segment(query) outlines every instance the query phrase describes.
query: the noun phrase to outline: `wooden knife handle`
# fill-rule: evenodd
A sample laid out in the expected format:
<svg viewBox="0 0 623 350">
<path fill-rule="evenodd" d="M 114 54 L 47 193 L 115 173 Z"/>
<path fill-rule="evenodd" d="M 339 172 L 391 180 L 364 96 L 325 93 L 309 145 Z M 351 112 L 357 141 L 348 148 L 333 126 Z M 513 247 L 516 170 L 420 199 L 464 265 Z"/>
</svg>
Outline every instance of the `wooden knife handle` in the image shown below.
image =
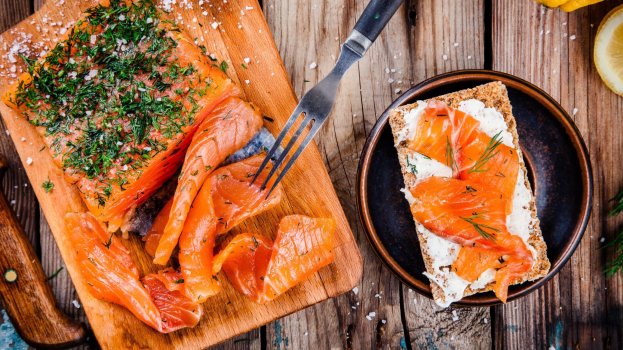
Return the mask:
<svg viewBox="0 0 623 350">
<path fill-rule="evenodd" d="M 86 332 L 83 325 L 71 320 L 57 308 L 53 294 L 47 282 L 41 265 L 32 247 L 4 196 L 0 192 L 0 298 L 15 328 L 24 341 L 36 348 L 56 348 L 72 346 L 80 343 L 84 340 Z M 17 279 L 13 282 L 9 282 L 5 277 L 6 270 L 12 270 L 16 271 Z"/>
</svg>

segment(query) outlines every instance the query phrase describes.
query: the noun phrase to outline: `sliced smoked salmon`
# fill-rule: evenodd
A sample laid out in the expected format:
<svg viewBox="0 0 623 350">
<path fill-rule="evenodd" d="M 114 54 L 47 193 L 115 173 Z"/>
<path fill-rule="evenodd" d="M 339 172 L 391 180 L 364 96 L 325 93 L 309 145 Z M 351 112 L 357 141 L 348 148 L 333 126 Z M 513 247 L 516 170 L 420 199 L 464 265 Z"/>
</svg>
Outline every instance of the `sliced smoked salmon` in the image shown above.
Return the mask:
<svg viewBox="0 0 623 350">
<path fill-rule="evenodd" d="M 498 190 L 507 201 L 507 215 L 512 209 L 512 199 L 519 169 L 518 155 L 515 149 L 502 143 L 500 133 L 490 136 L 479 129 L 480 122 L 473 117 L 457 109 L 450 108 L 444 103 L 437 101 L 430 101 L 418 120 L 412 137 L 409 141 L 408 147 L 412 150 L 424 155 L 446 165 L 452 169 L 454 177 L 461 179 L 468 179 L 475 182 L 486 184 Z"/>
<path fill-rule="evenodd" d="M 155 253 L 154 263 L 163 265 L 167 263 L 178 241 L 193 202 L 204 181 L 215 168 L 228 156 L 246 144 L 260 129 L 263 122 L 263 118 L 257 109 L 248 103 L 237 98 L 229 98 L 218 106 L 211 114 L 206 117 L 193 138 L 185 157 L 177 188 L 174 196 L 168 220 Z"/>
<path fill-rule="evenodd" d="M 265 155 L 257 155 L 245 160 L 219 168 L 206 179 L 195 200 L 189 214 L 179 241 L 179 251 L 178 258 L 185 283 L 186 292 L 194 301 L 201 302 L 220 291 L 220 285 L 217 275 L 218 271 L 213 271 L 213 263 L 214 247 L 217 235 L 225 232 L 242 222 L 247 218 L 258 214 L 277 205 L 281 199 L 281 186 L 278 186 L 271 196 L 266 198 L 267 190 L 262 190 L 260 186 L 268 172 L 262 172 L 254 184 L 250 184 Z"/>
<path fill-rule="evenodd" d="M 68 213 L 65 219 L 67 236 L 75 251 L 81 274 L 91 294 L 98 299 L 114 303 L 125 307 L 142 321 L 161 333 L 168 333 L 182 328 L 196 326 L 202 314 L 201 306 L 189 299 L 183 292 L 183 278 L 179 272 L 169 269 L 145 276 L 140 284 L 138 270 L 128 251 L 117 237 L 107 232 L 104 226 L 90 213 Z"/>
<path fill-rule="evenodd" d="M 76 260 L 79 265 L 80 272 L 91 294 L 98 299 L 114 303 L 125 307 L 142 321 L 158 331 L 162 331 L 162 323 L 159 310 L 152 300 L 148 292 L 139 281 L 139 273 L 127 250 L 117 237 L 107 232 L 100 222 L 99 223 L 91 213 L 70 213 L 65 216 L 65 221 L 67 237 L 76 253 Z"/>
<path fill-rule="evenodd" d="M 223 269 L 234 288 L 251 299 L 259 303 L 263 303 L 274 299 L 296 285 L 305 280 L 321 268 L 331 263 L 334 258 L 333 254 L 335 223 L 333 219 L 321 219 L 311 218 L 301 215 L 291 215 L 283 218 L 280 223 L 274 244 L 267 238 L 249 234 L 242 234 L 237 236 L 220 252 L 215 261 L 222 264 Z"/>
<path fill-rule="evenodd" d="M 169 333 L 182 328 L 193 327 L 198 323 L 203 313 L 201 305 L 193 301 L 185 295 L 179 286 L 183 286 L 183 279 L 180 273 L 173 270 L 169 269 L 155 274 L 149 274 L 142 279 L 143 284 L 149 293 L 154 303 L 160 312 L 160 316 L 162 321 L 162 333 Z"/>
<path fill-rule="evenodd" d="M 439 177 L 430 177 L 421 181 L 410 190 L 414 199 L 411 210 L 415 219 L 433 233 L 461 245 L 459 256 L 452 266 L 458 275 L 470 282 L 475 281 L 485 270 L 492 268 L 496 270 L 496 285 L 493 289 L 500 300 L 505 301 L 508 285 L 525 274 L 532 266 L 533 256 L 520 237 L 511 234 L 506 228 L 506 199 L 492 187 L 474 181 Z"/>
<path fill-rule="evenodd" d="M 153 1 L 109 0 L 88 9 L 86 14 L 62 40 L 37 62 L 28 61 L 28 70 L 2 99 L 37 128 L 56 163 L 64 172 L 66 179 L 77 186 L 87 207 L 100 221 L 108 222 L 110 232 L 123 227 L 136 207 L 142 203 L 176 172 L 184 159 L 184 152 L 197 128 L 214 107 L 229 97 L 239 95 L 239 90 L 222 70 L 208 58 L 174 21 L 156 7 Z"/>
</svg>

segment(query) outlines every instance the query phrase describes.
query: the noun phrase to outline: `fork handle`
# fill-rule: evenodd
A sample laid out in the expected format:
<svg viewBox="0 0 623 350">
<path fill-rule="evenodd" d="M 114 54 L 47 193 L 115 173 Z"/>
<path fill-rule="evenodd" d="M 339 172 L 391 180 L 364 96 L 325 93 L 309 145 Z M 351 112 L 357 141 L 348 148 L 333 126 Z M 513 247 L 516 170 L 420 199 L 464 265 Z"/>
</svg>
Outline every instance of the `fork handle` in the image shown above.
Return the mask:
<svg viewBox="0 0 623 350">
<path fill-rule="evenodd" d="M 404 0 L 370 0 L 370 1 L 361 16 L 358 20 L 354 28 L 357 31 L 367 38 L 370 42 L 374 42 L 375 40 L 402 3 Z"/>
</svg>

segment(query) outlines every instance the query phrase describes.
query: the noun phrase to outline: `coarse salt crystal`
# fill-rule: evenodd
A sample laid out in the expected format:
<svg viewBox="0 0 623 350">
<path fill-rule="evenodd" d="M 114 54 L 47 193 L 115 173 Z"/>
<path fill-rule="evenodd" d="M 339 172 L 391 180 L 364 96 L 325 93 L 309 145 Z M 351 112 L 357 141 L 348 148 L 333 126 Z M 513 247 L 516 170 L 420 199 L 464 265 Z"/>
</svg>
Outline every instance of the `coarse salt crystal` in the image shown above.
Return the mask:
<svg viewBox="0 0 623 350">
<path fill-rule="evenodd" d="M 394 90 L 395 94 L 399 94 L 403 91 L 399 88 L 398 88 Z"/>
<path fill-rule="evenodd" d="M 248 80 L 245 80 L 245 82 L 246 84 L 250 84 L 250 80 L 246 79 Z"/>
<path fill-rule="evenodd" d="M 243 58 L 243 60 L 245 64 L 249 64 L 251 61 L 252 60 L 248 57 L 244 57 L 246 58 Z"/>
<path fill-rule="evenodd" d="M 121 14 L 121 16 L 120 14 L 118 18 L 120 21 L 124 21 L 126 19 L 125 15 Z"/>
<path fill-rule="evenodd" d="M 376 316 L 376 312 L 370 312 L 366 317 L 366 319 L 371 320 Z"/>
<path fill-rule="evenodd" d="M 26 140 L 26 138 L 25 137 L 21 137 L 20 141 L 21 140 L 23 142 L 27 141 Z"/>
<path fill-rule="evenodd" d="M 208 14 L 208 12 L 207 11 L 203 11 L 202 14 L 203 16 L 207 16 Z"/>
<path fill-rule="evenodd" d="M 27 165 L 31 165 L 33 162 L 32 158 L 31 157 L 27 157 L 26 161 Z"/>
<path fill-rule="evenodd" d="M 454 321 L 458 321 L 459 319 L 459 317 L 456 310 L 453 310 L 452 313 L 452 320 Z"/>
<path fill-rule="evenodd" d="M 571 40 L 575 40 L 576 39 L 576 35 L 572 35 L 568 38 Z"/>
<path fill-rule="evenodd" d="M 358 293 L 359 289 L 358 287 L 354 287 L 352 290 L 352 291 L 356 296 Z"/>
<path fill-rule="evenodd" d="M 578 113 L 579 109 L 577 108 L 573 108 L 572 115 L 574 116 Z"/>
<path fill-rule="evenodd" d="M 317 68 L 317 63 L 315 62 L 311 62 L 313 63 L 310 63 L 309 67 L 310 69 L 314 69 Z"/>
<path fill-rule="evenodd" d="M 442 57 L 444 61 L 449 59 L 448 58 L 448 57 L 445 53 Z"/>
<path fill-rule="evenodd" d="M 220 25 L 216 22 L 213 22 L 211 25 L 211 27 L 214 29 L 218 29 L 216 28 Z"/>
<path fill-rule="evenodd" d="M 382 324 L 386 324 L 388 322 L 384 319 L 382 320 L 381 321 Z"/>
<path fill-rule="evenodd" d="M 77 300 L 73 300 L 72 303 L 74 307 L 78 309 L 82 307 L 81 306 L 79 302 Z"/>
<path fill-rule="evenodd" d="M 599 241 L 600 241 L 600 243 L 606 242 L 605 241 L 605 237 L 601 237 Z"/>
</svg>

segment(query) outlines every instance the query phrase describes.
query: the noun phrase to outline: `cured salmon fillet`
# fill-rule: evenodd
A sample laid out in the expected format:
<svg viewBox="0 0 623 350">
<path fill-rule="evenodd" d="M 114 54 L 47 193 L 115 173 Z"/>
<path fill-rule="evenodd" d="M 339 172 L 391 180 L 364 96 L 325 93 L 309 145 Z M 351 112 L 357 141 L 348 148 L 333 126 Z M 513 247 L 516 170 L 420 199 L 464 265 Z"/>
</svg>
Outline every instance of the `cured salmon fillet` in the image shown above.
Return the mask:
<svg viewBox="0 0 623 350">
<path fill-rule="evenodd" d="M 172 202 L 168 220 L 155 253 L 154 263 L 163 265 L 167 263 L 176 245 L 181 234 L 192 204 L 206 178 L 231 154 L 245 145 L 260 129 L 263 123 L 263 119 L 258 109 L 246 102 L 238 98 L 229 98 L 218 106 L 203 121 L 193 139 L 186 155 L 175 194 Z"/>
<path fill-rule="evenodd" d="M 500 300 L 506 301 L 508 286 L 529 271 L 533 263 L 533 256 L 519 236 L 513 235 L 508 231 L 506 224 L 506 200 L 494 187 L 468 180 L 436 177 L 431 177 L 423 180 L 410 190 L 414 198 L 411 210 L 416 220 L 437 235 L 461 245 L 458 257 L 451 265 L 456 274 L 469 282 L 474 282 L 482 273 L 491 268 L 495 270 L 495 280 L 493 289 Z"/>
<path fill-rule="evenodd" d="M 260 154 L 244 160 L 216 169 L 204 182 L 193 203 L 180 238 L 178 259 L 185 282 L 186 294 L 197 302 L 203 302 L 209 297 L 220 291 L 220 284 L 216 275 L 220 269 L 214 270 L 213 265 L 214 246 L 217 236 L 229 230 L 248 218 L 256 215 L 275 206 L 280 202 L 282 194 L 282 187 L 278 186 L 270 197 L 265 198 L 267 192 L 259 187 L 268 172 L 263 172 L 255 183 L 251 184 L 253 177 L 264 159 L 264 155 Z M 171 200 L 163 209 L 156 219 L 154 225 L 145 239 L 148 252 L 153 253 L 154 242 L 162 236 L 162 226 L 163 218 L 168 217 Z"/>
<path fill-rule="evenodd" d="M 81 274 L 91 294 L 98 299 L 120 305 L 126 308 L 139 319 L 159 332 L 164 333 L 187 327 L 192 327 L 197 324 L 202 312 L 200 306 L 188 298 L 184 294 L 173 287 L 175 279 L 179 279 L 179 274 L 174 271 L 165 271 L 159 274 L 148 275 L 143 280 L 144 286 L 139 280 L 139 272 L 127 249 L 115 235 L 106 231 L 102 224 L 91 213 L 68 213 L 65 218 L 66 232 L 68 238 L 76 252 L 76 258 L 79 264 Z"/>
<path fill-rule="evenodd" d="M 129 310 L 138 318 L 156 330 L 162 330 L 162 324 L 158 309 L 151 299 L 149 294 L 140 283 L 138 271 L 127 250 L 118 238 L 105 230 L 101 223 L 97 221 L 93 215 L 86 213 L 75 214 L 70 212 L 65 219 L 67 236 L 76 252 L 76 259 L 79 263 L 81 275 L 87 283 L 87 287 L 92 295 L 98 299 L 114 303 L 125 307 Z"/>
<path fill-rule="evenodd" d="M 333 219 L 321 219 L 311 218 L 301 215 L 291 215 L 283 218 L 280 223 L 274 244 L 268 238 L 245 233 L 237 236 L 215 257 L 216 267 L 222 263 L 222 267 L 234 288 L 251 299 L 259 303 L 264 303 L 274 299 L 296 285 L 305 280 L 321 268 L 331 263 L 334 258 L 333 254 L 335 223 Z"/>
<path fill-rule="evenodd" d="M 102 222 L 108 222 L 111 232 L 124 225 L 134 208 L 142 203 L 176 172 L 183 160 L 184 152 L 198 126 L 214 108 L 228 97 L 239 95 L 239 90 L 221 69 L 208 58 L 165 13 L 158 10 L 152 0 L 123 1 L 110 0 L 87 10 L 86 14 L 48 54 L 37 62 L 28 62 L 29 69 L 2 99 L 37 128 L 58 166 L 62 168 L 68 181 L 76 184 L 89 210 Z"/>
<path fill-rule="evenodd" d="M 162 333 L 169 333 L 187 327 L 194 327 L 199 321 L 203 313 L 202 307 L 184 294 L 180 286 L 183 286 L 183 279 L 180 273 L 170 269 L 154 274 L 149 274 L 142 279 L 143 284 L 149 293 L 154 303 L 159 310 L 162 321 Z"/>
</svg>

